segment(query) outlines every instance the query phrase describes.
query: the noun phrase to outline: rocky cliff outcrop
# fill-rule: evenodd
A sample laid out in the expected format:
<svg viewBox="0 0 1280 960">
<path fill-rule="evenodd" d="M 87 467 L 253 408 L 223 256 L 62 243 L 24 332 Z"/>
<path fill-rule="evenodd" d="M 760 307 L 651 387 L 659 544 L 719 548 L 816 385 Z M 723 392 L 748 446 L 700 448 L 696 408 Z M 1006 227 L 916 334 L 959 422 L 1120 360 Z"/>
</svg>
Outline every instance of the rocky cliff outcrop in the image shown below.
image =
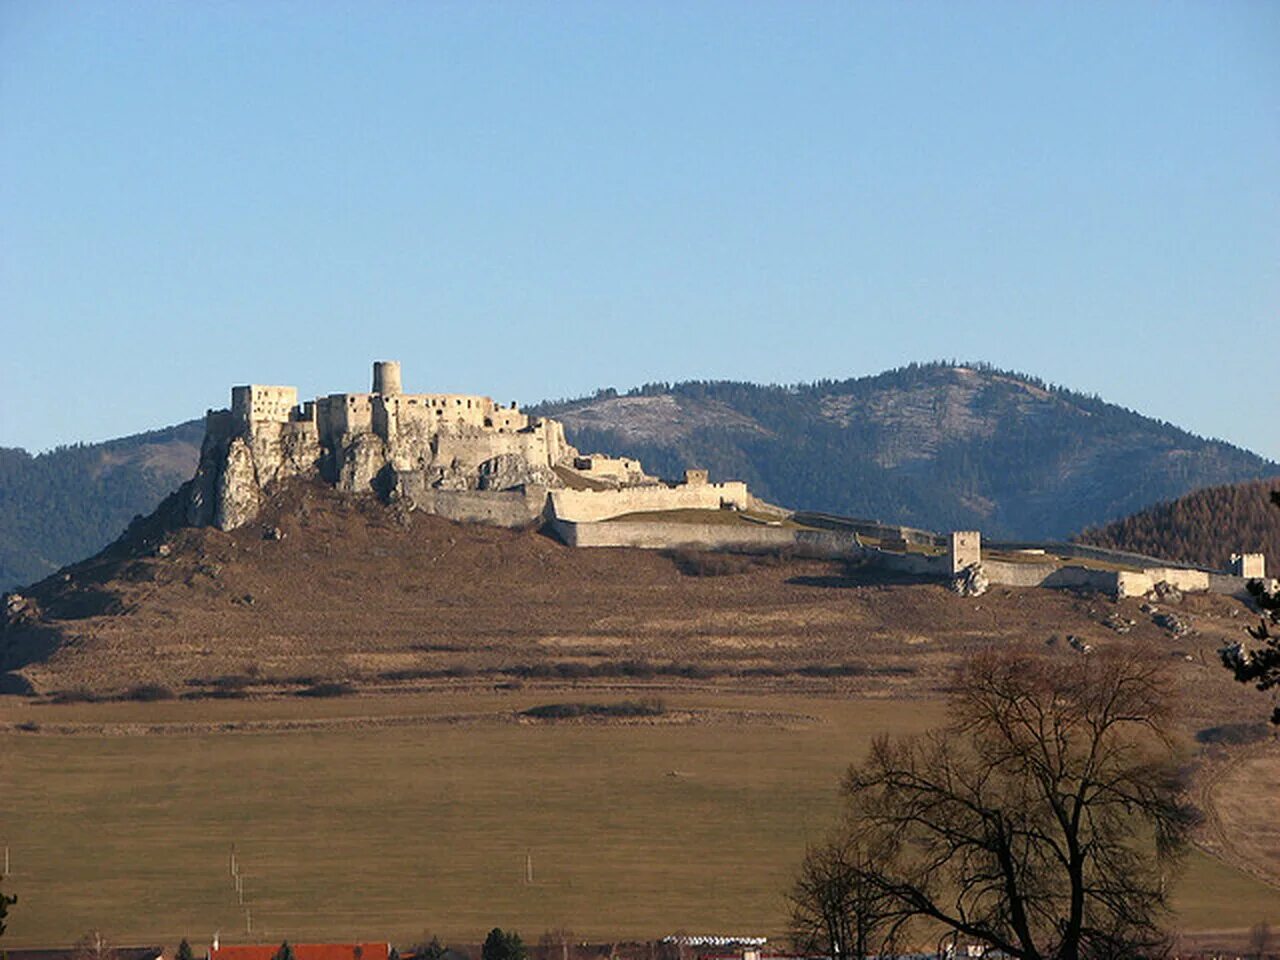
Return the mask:
<svg viewBox="0 0 1280 960">
<path fill-rule="evenodd" d="M 300 425 L 287 423 L 253 423 L 237 426 L 221 411 L 208 415 L 200 461 L 187 493 L 187 520 L 193 526 L 215 526 L 227 530 L 241 526 L 257 515 L 262 502 L 263 492 L 270 484 L 296 477 L 318 477 L 324 453 L 314 432 L 298 429 Z"/>
<path fill-rule="evenodd" d="M 294 478 L 323 479 L 344 493 L 376 495 L 388 500 L 401 499 L 411 508 L 431 501 L 420 496 L 423 490 L 498 492 L 518 490 L 528 487 L 555 488 L 564 484 L 552 466 L 519 453 L 502 453 L 482 459 L 457 457 L 460 438 L 451 436 L 447 456 L 440 456 L 440 445 L 432 438 L 410 437 L 388 440 L 373 433 L 346 434 L 335 445 L 323 445 L 316 435 L 292 423 L 228 424 L 222 414 L 211 414 L 199 465 L 186 490 L 186 516 L 190 525 L 235 529 L 255 518 L 270 486 Z M 488 445 L 482 445 L 476 456 L 488 453 Z"/>
</svg>

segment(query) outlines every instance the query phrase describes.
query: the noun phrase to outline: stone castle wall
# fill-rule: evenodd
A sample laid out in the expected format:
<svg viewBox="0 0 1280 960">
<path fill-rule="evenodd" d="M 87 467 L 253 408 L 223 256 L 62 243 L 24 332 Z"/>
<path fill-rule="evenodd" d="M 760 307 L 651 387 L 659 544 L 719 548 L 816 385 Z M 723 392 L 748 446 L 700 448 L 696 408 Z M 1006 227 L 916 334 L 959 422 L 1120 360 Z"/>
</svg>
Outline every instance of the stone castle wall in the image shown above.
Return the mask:
<svg viewBox="0 0 1280 960">
<path fill-rule="evenodd" d="M 738 480 L 719 484 L 683 484 L 675 486 L 656 484 L 612 490 L 581 490 L 563 489 L 553 490 L 550 495 L 553 513 L 559 519 L 586 522 L 605 520 L 631 513 L 689 509 L 702 510 L 715 510 L 727 507 L 742 510 L 749 509 L 750 499 L 746 484 Z"/>
</svg>

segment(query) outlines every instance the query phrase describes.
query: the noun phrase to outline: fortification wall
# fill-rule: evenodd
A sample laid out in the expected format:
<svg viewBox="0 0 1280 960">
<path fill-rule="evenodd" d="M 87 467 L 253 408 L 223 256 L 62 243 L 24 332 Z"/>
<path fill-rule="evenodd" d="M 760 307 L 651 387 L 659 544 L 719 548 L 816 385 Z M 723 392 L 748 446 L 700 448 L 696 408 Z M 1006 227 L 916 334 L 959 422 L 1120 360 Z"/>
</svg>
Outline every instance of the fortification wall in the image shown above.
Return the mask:
<svg viewBox="0 0 1280 960">
<path fill-rule="evenodd" d="M 1119 597 L 1140 597 L 1151 593 L 1156 584 L 1163 581 L 1184 592 L 1210 592 L 1228 595 L 1245 595 L 1244 579 L 1206 571 L 1177 568 L 1151 568 L 1140 571 L 1121 571 L 1094 569 L 1072 565 L 1021 563 L 988 559 L 983 561 L 983 570 L 993 584 L 1018 587 L 1091 588 L 1107 592 Z"/>
<path fill-rule="evenodd" d="M 1217 594 L 1246 598 L 1250 596 L 1247 587 L 1248 582 L 1252 579 L 1261 579 L 1270 584 L 1274 590 L 1277 582 L 1272 578 L 1254 578 L 1211 572 L 1209 576 L 1209 592 Z"/>
<path fill-rule="evenodd" d="M 1152 591 L 1157 583 L 1163 581 L 1183 592 L 1206 592 L 1210 589 L 1211 575 L 1208 571 L 1177 568 L 1149 568 L 1142 571 L 1121 571 L 1117 576 L 1116 595 L 1122 597 L 1142 596 Z"/>
<path fill-rule="evenodd" d="M 915 576 L 947 579 L 951 576 L 950 557 L 946 555 L 931 556 L 912 553 L 897 553 L 871 548 L 863 548 L 862 556 L 873 566 Z"/>
<path fill-rule="evenodd" d="M 811 526 L 829 529 L 850 530 L 863 536 L 879 540 L 900 540 L 912 545 L 923 546 L 946 546 L 945 539 L 934 532 L 900 525 L 885 524 L 878 521 L 863 520 L 810 511 L 794 512 L 794 519 L 798 522 Z"/>
<path fill-rule="evenodd" d="M 572 522 L 556 519 L 552 521 L 552 528 L 562 540 L 572 547 L 630 547 L 648 549 L 688 548 L 713 549 L 772 550 L 795 545 L 794 531 L 782 528 L 765 526 L 732 526 L 728 525 L 653 521 Z"/>
<path fill-rule="evenodd" d="M 734 481 L 720 484 L 668 486 L 655 485 L 614 490 L 556 490 L 551 493 L 553 511 L 556 518 L 584 522 L 604 520 L 630 513 L 688 509 L 715 510 L 726 504 L 731 504 L 738 509 L 748 509 L 749 497 L 745 482 Z"/>
<path fill-rule="evenodd" d="M 1052 563 L 1025 563 L 986 559 L 983 562 L 983 571 L 991 583 L 1004 586 L 1024 587 L 1090 588 L 1112 593 L 1117 589 L 1117 571 L 1098 570 L 1077 566 L 1062 566 Z"/>
<path fill-rule="evenodd" d="M 441 490 L 420 485 L 412 496 L 414 509 L 458 522 L 477 523 L 512 528 L 521 528 L 537 522 L 542 515 L 546 500 L 546 487 L 531 486 L 522 491 L 483 492 Z"/>
<path fill-rule="evenodd" d="M 689 523 L 669 521 L 570 521 L 558 517 L 550 521 L 551 528 L 567 545 L 586 548 L 625 547 L 648 549 L 684 548 L 744 552 L 762 552 L 786 548 L 808 557 L 859 559 L 874 567 L 913 576 L 947 580 L 953 573 L 951 556 L 891 552 L 861 546 L 854 531 L 798 529 L 784 527 Z M 1244 596 L 1246 578 L 1179 568 L 1153 568 L 1142 571 L 1117 571 L 1051 563 L 1029 563 L 983 559 L 983 571 L 992 584 L 1020 588 L 1092 589 L 1122 597 L 1147 595 L 1162 580 L 1185 592 L 1211 592 Z M 558 491 L 550 492 L 553 501 Z"/>
<path fill-rule="evenodd" d="M 635 481 L 645 477 L 640 460 L 623 457 L 613 457 L 603 454 L 594 453 L 575 457 L 572 467 L 575 471 L 590 479 L 619 484 Z"/>
<path fill-rule="evenodd" d="M 1007 551 L 1030 550 L 1041 550 L 1053 556 L 1071 559 L 1090 559 L 1125 566 L 1133 566 L 1141 569 L 1150 568 L 1165 568 L 1196 569 L 1194 565 L 1159 559 L 1138 554 L 1081 544 L 1050 541 L 987 541 L 984 545 L 985 549 Z"/>
<path fill-rule="evenodd" d="M 502 433 L 471 427 L 456 427 L 440 431 L 435 440 L 435 462 L 439 465 L 457 464 L 466 467 L 474 467 L 486 461 L 502 455 L 515 455 L 525 458 L 532 466 L 548 468 L 555 464 L 560 456 L 557 448 L 557 435 L 542 428 L 510 433 Z"/>
</svg>

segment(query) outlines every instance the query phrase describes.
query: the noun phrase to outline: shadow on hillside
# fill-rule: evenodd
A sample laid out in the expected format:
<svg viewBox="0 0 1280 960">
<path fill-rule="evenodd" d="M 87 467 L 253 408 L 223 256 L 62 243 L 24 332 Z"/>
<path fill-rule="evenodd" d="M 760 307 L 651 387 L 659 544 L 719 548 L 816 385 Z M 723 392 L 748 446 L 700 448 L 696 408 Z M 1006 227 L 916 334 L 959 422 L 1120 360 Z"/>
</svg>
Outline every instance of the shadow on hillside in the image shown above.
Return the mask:
<svg viewBox="0 0 1280 960">
<path fill-rule="evenodd" d="M 7 672 L 17 670 L 30 664 L 47 660 L 62 644 L 62 633 L 55 628 L 44 624 L 29 624 L 20 626 L 13 626 L 0 633 L 0 694 L 26 692 L 20 688 L 26 686 L 25 678 L 17 677 Z"/>
<path fill-rule="evenodd" d="M 68 590 L 46 601 L 45 608 L 48 615 L 60 620 L 77 620 L 100 616 L 116 615 L 124 611 L 124 605 L 117 594 L 109 590 L 91 587 L 77 586 L 77 589 Z"/>
</svg>

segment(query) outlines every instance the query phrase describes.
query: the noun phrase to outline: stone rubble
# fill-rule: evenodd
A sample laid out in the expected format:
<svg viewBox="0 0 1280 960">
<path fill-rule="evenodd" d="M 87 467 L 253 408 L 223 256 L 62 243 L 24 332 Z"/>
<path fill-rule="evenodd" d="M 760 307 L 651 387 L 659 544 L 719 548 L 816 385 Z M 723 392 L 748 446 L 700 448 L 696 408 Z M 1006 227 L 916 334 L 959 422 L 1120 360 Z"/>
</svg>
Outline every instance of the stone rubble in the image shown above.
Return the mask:
<svg viewBox="0 0 1280 960">
<path fill-rule="evenodd" d="M 973 563 L 965 567 L 952 577 L 951 588 L 954 592 L 963 597 L 976 597 L 981 596 L 987 592 L 990 586 L 990 582 L 981 563 Z"/>
</svg>

